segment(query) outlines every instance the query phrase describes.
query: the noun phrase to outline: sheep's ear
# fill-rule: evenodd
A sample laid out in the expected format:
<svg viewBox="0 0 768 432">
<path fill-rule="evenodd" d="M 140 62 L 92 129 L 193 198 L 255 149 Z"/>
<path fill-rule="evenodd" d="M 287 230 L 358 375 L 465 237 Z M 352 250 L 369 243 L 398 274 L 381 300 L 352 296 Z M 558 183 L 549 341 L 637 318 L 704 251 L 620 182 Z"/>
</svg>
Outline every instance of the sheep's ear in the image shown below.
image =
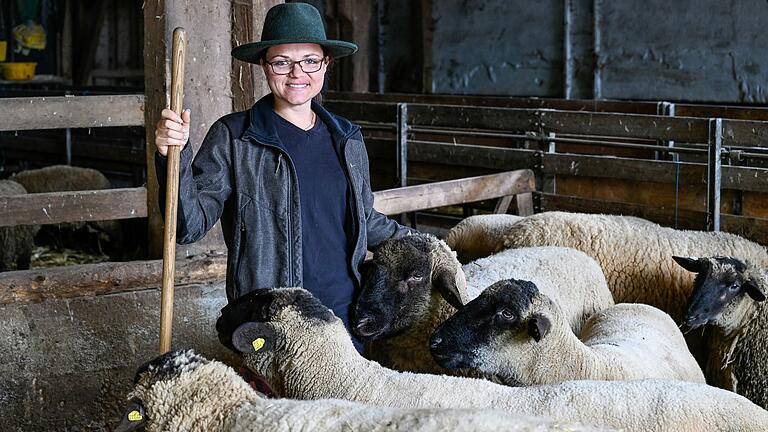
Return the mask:
<svg viewBox="0 0 768 432">
<path fill-rule="evenodd" d="M 551 326 L 550 320 L 546 317 L 540 314 L 535 314 L 528 320 L 528 332 L 531 337 L 537 342 L 544 338 L 548 332 Z"/>
<path fill-rule="evenodd" d="M 234 332 L 232 336 L 232 344 L 237 350 L 244 354 L 248 354 L 260 352 L 264 352 L 272 350 L 275 345 L 276 334 L 269 324 L 255 322 L 246 322 L 238 327 Z"/>
<path fill-rule="evenodd" d="M 462 301 L 460 292 L 456 280 L 456 275 L 453 273 L 443 268 L 443 269 L 436 270 L 433 279 L 433 286 L 450 305 L 457 309 L 461 309 L 464 305 Z"/>
<path fill-rule="evenodd" d="M 699 260 L 695 258 L 691 258 L 676 256 L 671 257 L 682 267 L 687 270 L 694 273 L 698 273 L 704 270 L 704 268 Z"/>
<path fill-rule="evenodd" d="M 757 302 L 761 302 L 766 300 L 766 294 L 758 285 L 751 281 L 746 281 L 743 288 L 748 295 Z"/>
<path fill-rule="evenodd" d="M 144 427 L 146 423 L 146 418 L 145 409 L 141 400 L 137 399 L 132 399 L 124 411 L 120 424 L 115 428 L 115 432 L 125 432 L 134 431 Z"/>
</svg>

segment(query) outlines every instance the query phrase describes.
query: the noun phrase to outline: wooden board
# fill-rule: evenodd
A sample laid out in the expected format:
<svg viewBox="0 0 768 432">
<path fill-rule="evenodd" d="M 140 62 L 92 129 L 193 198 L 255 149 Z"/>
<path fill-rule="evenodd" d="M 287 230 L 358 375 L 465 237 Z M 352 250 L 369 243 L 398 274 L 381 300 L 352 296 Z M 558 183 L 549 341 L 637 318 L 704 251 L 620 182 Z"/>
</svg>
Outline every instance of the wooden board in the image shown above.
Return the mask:
<svg viewBox="0 0 768 432">
<path fill-rule="evenodd" d="M 764 121 L 723 120 L 723 147 L 731 145 L 762 147 L 764 148 L 768 147 L 768 122 Z"/>
<path fill-rule="evenodd" d="M 145 188 L 112 189 L 92 191 L 58 192 L 8 196 L 0 196 L 0 226 L 51 224 L 65 222 L 107 220 L 116 219 L 138 218 L 147 216 L 146 196 L 147 192 Z"/>
<path fill-rule="evenodd" d="M 10 98 L 0 98 L 0 110 L 3 114 L 0 118 L 0 131 L 99 127 L 116 126 L 144 126 L 144 95 L 115 95 L 113 96 L 74 96 L 52 97 Z"/>
<path fill-rule="evenodd" d="M 397 104 L 393 103 L 377 103 L 361 102 L 339 101 L 327 100 L 322 103 L 324 107 L 335 114 L 351 120 L 355 122 L 363 122 L 384 123 L 394 125 L 397 121 Z"/>
<path fill-rule="evenodd" d="M 412 211 L 466 203 L 535 191 L 535 184 L 533 172 L 529 170 L 519 170 L 484 176 L 454 180 L 380 191 L 374 193 L 374 208 L 386 215 L 400 214 Z"/>
<path fill-rule="evenodd" d="M 459 128 L 493 130 L 514 131 L 533 131 L 538 130 L 538 111 L 523 109 L 459 106 L 412 104 L 408 104 L 408 126 L 424 126 L 450 128 Z"/>
<path fill-rule="evenodd" d="M 122 262 L 77 265 L 45 269 L 35 269 L 0 273 L 0 304 L 38 302 L 46 300 L 101 295 L 151 288 L 158 288 L 161 280 L 162 260 Z M 226 255 L 204 255 L 176 261 L 175 279 L 177 284 L 210 282 L 224 280 L 226 276 Z"/>
<path fill-rule="evenodd" d="M 620 137 L 642 138 L 657 140 L 671 140 L 689 143 L 707 143 L 709 127 L 707 119 L 684 118 L 644 115 L 560 111 L 550 111 L 542 110 L 540 113 L 543 132 Z"/>
</svg>

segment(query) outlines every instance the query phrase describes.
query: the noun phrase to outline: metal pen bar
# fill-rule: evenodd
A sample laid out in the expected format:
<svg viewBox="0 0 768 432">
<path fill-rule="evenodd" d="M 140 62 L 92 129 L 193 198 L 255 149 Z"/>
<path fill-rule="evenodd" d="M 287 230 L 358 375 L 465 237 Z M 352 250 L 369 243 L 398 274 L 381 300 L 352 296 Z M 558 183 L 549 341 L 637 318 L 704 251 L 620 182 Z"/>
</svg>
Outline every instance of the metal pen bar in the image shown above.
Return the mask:
<svg viewBox="0 0 768 432">
<path fill-rule="evenodd" d="M 396 157 L 397 163 L 397 169 L 400 187 L 404 187 L 407 186 L 407 173 L 408 135 L 408 111 L 406 103 L 399 103 L 397 107 L 398 112 L 397 125 L 397 153 Z"/>
<path fill-rule="evenodd" d="M 695 154 L 704 154 L 708 151 L 704 149 L 681 147 L 669 148 L 656 145 L 633 144 L 609 141 L 600 141 L 586 140 L 570 138 L 565 138 L 558 136 L 551 137 L 549 136 L 544 137 L 533 135 L 515 135 L 507 137 L 524 140 L 544 142 L 548 143 L 552 142 L 580 144 L 602 147 L 607 147 L 650 150 L 662 152 L 688 153 Z M 454 143 L 437 141 L 421 140 L 410 140 L 410 143 L 426 143 L 452 145 Z M 468 145 L 476 145 L 480 147 L 495 147 L 487 145 L 467 144 Z"/>
<path fill-rule="evenodd" d="M 707 198 L 707 230 L 712 231 L 720 231 L 720 208 L 721 190 L 722 168 L 721 162 L 722 144 L 722 118 L 718 118 L 709 120 L 709 142 L 708 165 Z"/>
</svg>

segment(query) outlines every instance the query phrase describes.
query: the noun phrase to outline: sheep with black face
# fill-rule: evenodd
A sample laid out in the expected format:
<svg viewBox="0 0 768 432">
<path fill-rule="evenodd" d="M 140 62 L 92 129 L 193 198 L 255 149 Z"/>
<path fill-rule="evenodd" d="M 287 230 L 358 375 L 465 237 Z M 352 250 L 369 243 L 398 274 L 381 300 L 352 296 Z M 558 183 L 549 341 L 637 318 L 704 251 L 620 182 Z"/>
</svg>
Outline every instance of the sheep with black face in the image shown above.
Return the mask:
<svg viewBox="0 0 768 432">
<path fill-rule="evenodd" d="M 506 250 L 494 255 L 471 262 L 462 267 L 445 243 L 430 235 L 418 234 L 384 242 L 375 252 L 370 267 L 370 272 L 361 292 L 356 307 L 356 332 L 366 341 L 366 355 L 387 367 L 403 371 L 467 375 L 470 371 L 452 371 L 438 366 L 429 353 L 429 339 L 434 329 L 470 299 L 474 298 L 487 286 L 501 279 L 516 278 L 535 280 L 542 290 L 562 304 L 567 321 L 577 332 L 592 313 L 614 303 L 599 265 L 584 253 L 568 248 L 547 247 Z"/>
<path fill-rule="evenodd" d="M 580 337 L 576 336 L 564 318 L 562 310 L 558 304 L 537 289 L 533 282 L 511 279 L 496 282 L 436 329 L 431 340 L 431 351 L 438 363 L 448 368 L 469 367 L 498 376 L 504 383 L 530 385 L 556 383 L 574 379 L 619 380 L 654 378 L 676 379 L 704 383 L 704 377 L 697 363 L 688 350 L 682 333 L 667 314 L 651 306 L 640 304 L 619 304 L 597 312 L 587 321 Z"/>
<path fill-rule="evenodd" d="M 697 274 L 693 286 L 693 291 L 684 316 L 684 323 L 693 329 L 710 323 L 714 328 L 707 368 L 710 383 L 735 391 L 768 410 L 768 308 L 765 301 L 768 294 L 768 273 L 765 268 L 753 262 L 732 257 L 719 257 L 697 258 L 674 257 L 676 262 L 686 269 Z"/>
<path fill-rule="evenodd" d="M 265 377 L 279 395 L 299 399 L 343 399 L 381 406 L 408 408 L 496 408 L 518 415 L 543 417 L 562 422 L 582 422 L 633 431 L 764 431 L 768 420 L 768 413 L 739 395 L 704 385 L 673 380 L 597 381 L 571 381 L 554 385 L 514 388 L 476 379 L 424 374 L 401 373 L 387 369 L 360 356 L 342 322 L 307 291 L 299 288 L 257 290 L 235 300 L 225 307 L 217 324 L 220 340 L 243 353 L 244 364 Z"/>
</svg>

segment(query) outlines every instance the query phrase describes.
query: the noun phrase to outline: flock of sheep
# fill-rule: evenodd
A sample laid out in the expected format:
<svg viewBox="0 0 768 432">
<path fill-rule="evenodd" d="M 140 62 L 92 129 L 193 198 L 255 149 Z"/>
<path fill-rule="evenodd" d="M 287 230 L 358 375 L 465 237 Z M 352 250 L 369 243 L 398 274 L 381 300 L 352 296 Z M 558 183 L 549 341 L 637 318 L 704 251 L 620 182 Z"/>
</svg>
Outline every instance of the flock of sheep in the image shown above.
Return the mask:
<svg viewBox="0 0 768 432">
<path fill-rule="evenodd" d="M 94 169 L 61 165 L 56 165 L 43 168 L 23 171 L 5 180 L 0 180 L 0 196 L 17 195 L 23 195 L 29 193 L 44 193 L 70 191 L 95 190 L 111 189 L 111 183 L 102 173 Z M 19 225 L 8 227 L 0 227 L 0 271 L 19 270 L 25 270 L 30 268 L 35 236 L 40 229 L 40 225 Z M 91 222 L 87 223 L 89 229 L 105 237 L 115 244 L 121 240 L 123 233 L 119 221 L 112 220 Z M 59 232 L 71 233 L 86 227 L 86 222 L 72 222 L 57 225 Z M 115 249 L 123 247 L 116 244 Z"/>
<path fill-rule="evenodd" d="M 764 307 L 768 286 L 768 254 L 763 247 L 732 234 L 673 230 L 638 218 L 550 212 L 523 218 L 501 215 L 470 217 L 455 227 L 443 241 L 423 233 L 381 243 L 368 266 L 366 282 L 356 304 L 354 331 L 366 341 L 365 358 L 357 352 L 341 320 L 301 287 L 257 290 L 226 305 L 217 323 L 219 338 L 226 346 L 242 354 L 245 366 L 264 377 L 281 399 L 269 399 L 252 389 L 233 369 L 189 351 L 166 354 L 138 370 L 132 406 L 120 427 L 126 431 L 143 424 L 149 430 L 420 430 L 513 431 L 576 430 L 679 431 L 768 431 L 768 308 Z"/>
</svg>

